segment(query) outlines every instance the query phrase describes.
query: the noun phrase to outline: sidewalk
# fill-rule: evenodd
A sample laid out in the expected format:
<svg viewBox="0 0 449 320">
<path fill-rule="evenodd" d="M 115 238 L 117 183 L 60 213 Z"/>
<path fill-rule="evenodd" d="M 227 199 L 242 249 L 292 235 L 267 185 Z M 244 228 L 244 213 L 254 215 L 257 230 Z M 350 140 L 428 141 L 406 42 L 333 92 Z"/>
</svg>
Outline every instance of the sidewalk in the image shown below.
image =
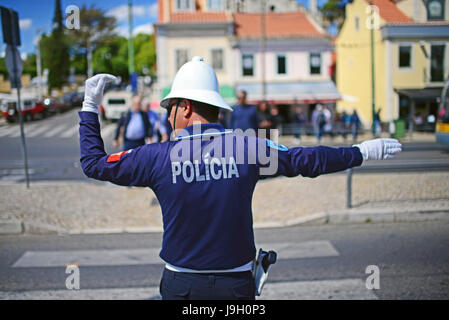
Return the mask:
<svg viewBox="0 0 449 320">
<path fill-rule="evenodd" d="M 346 174 L 324 175 L 313 179 L 300 177 L 294 178 L 280 177 L 259 182 L 254 193 L 253 204 L 254 227 L 275 227 L 314 222 L 329 222 L 333 223 L 350 222 L 397 221 L 406 215 L 416 214 L 413 219 L 444 218 L 449 217 L 449 172 L 425 172 L 419 173 L 369 174 L 353 174 L 353 209 L 346 209 Z M 34 233 L 105 233 L 162 231 L 161 209 L 153 192 L 149 188 L 121 187 L 107 183 L 103 184 L 83 182 L 35 182 L 28 191 L 23 184 L 0 185 L 0 235 L 2 229 L 15 233 L 27 232 Z"/>
<path fill-rule="evenodd" d="M 336 145 L 351 145 L 355 143 L 352 141 L 352 137 L 349 133 L 345 141 L 341 135 L 337 135 L 333 138 L 327 135 L 323 136 L 319 144 L 315 136 L 301 135 L 300 141 L 299 145 L 304 146 L 327 145 L 331 146 Z M 399 138 L 400 142 L 405 143 L 411 142 L 416 143 L 435 143 L 436 141 L 435 133 L 423 132 L 413 132 L 412 137 L 408 136 L 408 130 L 405 137 L 400 139 Z M 295 143 L 294 135 L 287 135 L 279 137 L 279 142 L 287 146 L 296 146 L 299 144 Z M 357 140 L 357 144 L 365 140 L 374 139 L 374 138 L 371 132 L 363 132 L 358 135 Z M 386 132 L 382 132 L 381 138 L 391 138 L 390 134 Z"/>
</svg>

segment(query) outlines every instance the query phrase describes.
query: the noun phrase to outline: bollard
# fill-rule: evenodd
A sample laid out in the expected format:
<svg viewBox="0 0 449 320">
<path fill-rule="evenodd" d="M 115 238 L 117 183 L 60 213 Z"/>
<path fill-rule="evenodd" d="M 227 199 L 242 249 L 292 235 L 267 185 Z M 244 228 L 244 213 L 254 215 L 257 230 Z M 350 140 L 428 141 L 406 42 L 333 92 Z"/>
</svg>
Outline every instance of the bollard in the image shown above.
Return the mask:
<svg viewBox="0 0 449 320">
<path fill-rule="evenodd" d="M 352 207 L 352 177 L 353 169 L 351 168 L 347 170 L 347 207 L 348 209 Z"/>
</svg>

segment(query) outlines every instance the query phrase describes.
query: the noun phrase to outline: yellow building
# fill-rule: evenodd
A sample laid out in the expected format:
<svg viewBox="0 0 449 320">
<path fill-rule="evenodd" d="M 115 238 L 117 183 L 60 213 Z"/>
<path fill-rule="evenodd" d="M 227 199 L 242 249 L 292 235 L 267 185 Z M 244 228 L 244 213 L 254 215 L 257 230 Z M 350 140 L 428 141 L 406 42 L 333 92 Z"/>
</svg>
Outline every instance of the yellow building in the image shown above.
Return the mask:
<svg viewBox="0 0 449 320">
<path fill-rule="evenodd" d="M 372 95 L 371 48 L 370 35 L 372 27 L 374 37 L 375 111 L 381 110 L 380 117 L 382 122 L 388 122 L 398 118 L 409 120 L 416 119 L 432 122 L 438 111 L 438 103 L 442 88 L 448 77 L 449 45 L 449 0 L 404 0 L 400 1 L 380 0 L 356 0 L 346 5 L 346 18 L 336 41 L 337 62 L 336 78 L 337 86 L 344 99 L 337 103 L 337 112 L 345 111 L 351 113 L 355 108 L 363 124 L 369 127 L 372 123 Z M 371 10 L 373 10 L 374 19 L 371 19 Z"/>
</svg>

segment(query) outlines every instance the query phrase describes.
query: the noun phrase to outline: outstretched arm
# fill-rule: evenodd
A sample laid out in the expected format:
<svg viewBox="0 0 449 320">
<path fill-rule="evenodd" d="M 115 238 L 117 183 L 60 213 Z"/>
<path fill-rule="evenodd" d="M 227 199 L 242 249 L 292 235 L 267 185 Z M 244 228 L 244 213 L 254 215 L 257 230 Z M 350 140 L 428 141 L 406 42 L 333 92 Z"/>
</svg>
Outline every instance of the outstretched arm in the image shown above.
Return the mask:
<svg viewBox="0 0 449 320">
<path fill-rule="evenodd" d="M 377 139 L 366 141 L 351 147 L 344 147 L 336 148 L 323 146 L 311 147 L 300 147 L 288 149 L 287 147 L 277 148 L 270 147 L 270 143 L 268 143 L 269 148 L 267 153 L 277 152 L 277 157 L 269 156 L 270 161 L 270 165 L 273 165 L 272 161 L 277 159 L 277 171 L 273 174 L 269 174 L 269 176 L 277 176 L 282 175 L 290 177 L 301 175 L 305 177 L 316 177 L 320 175 L 341 171 L 361 165 L 363 161 L 370 160 L 377 160 L 393 158 L 395 154 L 401 151 L 401 145 L 396 139 Z M 266 165 L 261 167 L 268 167 Z"/>
</svg>

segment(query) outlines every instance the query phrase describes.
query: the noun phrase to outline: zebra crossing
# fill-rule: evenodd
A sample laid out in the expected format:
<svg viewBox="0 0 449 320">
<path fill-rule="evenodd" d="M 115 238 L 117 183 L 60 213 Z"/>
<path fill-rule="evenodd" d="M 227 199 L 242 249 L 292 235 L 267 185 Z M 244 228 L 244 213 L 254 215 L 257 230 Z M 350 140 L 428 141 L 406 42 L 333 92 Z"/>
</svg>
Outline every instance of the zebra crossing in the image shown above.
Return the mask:
<svg viewBox="0 0 449 320">
<path fill-rule="evenodd" d="M 82 250 L 62 251 L 27 251 L 12 264 L 11 268 L 16 269 L 65 267 L 71 264 L 77 264 L 81 271 L 83 267 L 110 266 L 162 265 L 162 261 L 158 256 L 160 248 L 137 248 L 135 249 Z M 281 299 L 285 300 L 330 299 L 378 299 L 374 292 L 366 288 L 365 279 L 359 278 L 344 278 L 342 279 L 317 279 L 302 281 L 292 281 L 266 282 L 262 295 L 257 299 Z M 10 292 L 0 292 L 0 299 L 73 299 L 77 300 L 106 299 L 129 299 L 133 300 L 150 299 L 156 300 L 161 299 L 158 286 L 145 287 L 97 288 L 93 289 L 83 287 L 82 270 L 80 276 L 80 290 L 38 290 Z M 290 259 L 307 259 L 333 257 L 341 255 L 329 240 L 316 240 L 297 243 L 287 242 L 258 244 L 257 248 L 271 249 L 278 252 L 278 263 Z"/>
<path fill-rule="evenodd" d="M 69 124 L 67 123 L 56 125 L 48 122 L 44 123 L 37 122 L 30 124 L 25 124 L 24 127 L 25 138 L 59 138 L 66 139 L 78 137 L 78 133 L 79 127 L 78 123 L 74 124 Z M 18 138 L 21 134 L 19 125 L 6 125 L 0 127 L 0 138 Z M 115 132 L 116 126 L 114 123 L 106 123 L 102 125 L 101 133 L 103 138 L 113 136 L 111 135 Z"/>
</svg>

